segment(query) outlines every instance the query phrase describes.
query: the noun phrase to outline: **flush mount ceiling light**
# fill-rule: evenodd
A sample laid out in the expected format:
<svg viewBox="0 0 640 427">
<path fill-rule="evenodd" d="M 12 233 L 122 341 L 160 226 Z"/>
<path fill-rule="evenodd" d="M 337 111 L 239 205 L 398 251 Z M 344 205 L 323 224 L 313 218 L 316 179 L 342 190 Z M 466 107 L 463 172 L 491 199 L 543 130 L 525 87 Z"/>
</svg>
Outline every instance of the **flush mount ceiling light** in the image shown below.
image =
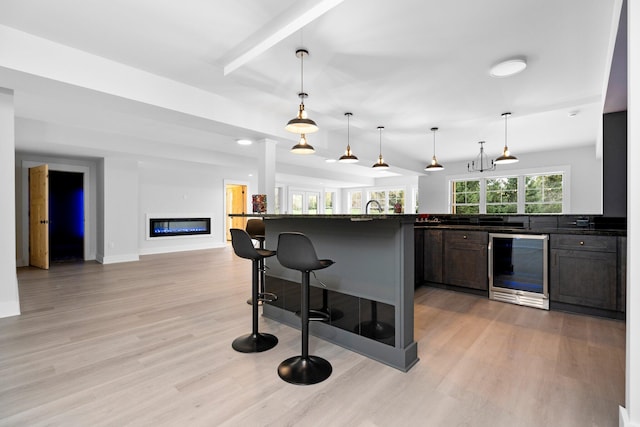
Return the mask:
<svg viewBox="0 0 640 427">
<path fill-rule="evenodd" d="M 353 113 L 347 112 L 343 114 L 347 117 L 347 124 L 348 122 L 347 131 L 347 147 L 344 155 L 343 155 L 339 158 L 339 162 L 344 163 L 356 163 L 359 161 L 357 157 L 356 156 L 352 154 L 350 146 L 349 119 L 352 114 Z"/>
<path fill-rule="evenodd" d="M 493 77 L 506 77 L 514 75 L 522 71 L 526 68 L 527 64 L 525 58 L 513 58 L 499 63 L 493 66 L 490 70 L 490 75 Z"/>
<path fill-rule="evenodd" d="M 379 157 L 377 162 L 371 166 L 377 170 L 385 170 L 389 168 L 388 164 L 384 162 L 382 155 L 382 131 L 384 128 L 384 126 L 378 126 L 379 133 L 380 137 L 379 150 Z"/>
<path fill-rule="evenodd" d="M 316 150 L 307 142 L 305 134 L 301 134 L 299 143 L 293 146 L 290 151 L 295 154 L 313 154 Z"/>
<path fill-rule="evenodd" d="M 496 169 L 496 165 L 495 165 L 493 160 L 489 160 L 487 155 L 484 152 L 483 146 L 486 141 L 479 141 L 480 147 L 480 152 L 476 159 L 469 164 L 468 165 L 468 172 L 478 172 L 491 171 Z"/>
<path fill-rule="evenodd" d="M 437 160 L 435 152 L 435 134 L 438 129 L 438 127 L 434 127 L 430 129 L 433 133 L 433 155 L 431 163 L 425 167 L 425 171 L 440 171 L 444 169 L 444 166 L 443 166 L 437 162 Z"/>
<path fill-rule="evenodd" d="M 309 95 L 303 91 L 303 61 L 304 57 L 309 55 L 309 52 L 305 49 L 298 49 L 296 52 L 296 56 L 300 58 L 301 68 L 301 89 L 298 95 L 301 101 L 299 107 L 297 116 L 289 121 L 286 126 L 285 129 L 290 132 L 300 134 L 308 134 L 318 131 L 318 127 L 314 121 L 308 118 L 305 110 L 304 99 Z"/>
<path fill-rule="evenodd" d="M 512 114 L 508 112 L 501 115 L 504 117 L 505 129 L 505 141 L 502 155 L 498 157 L 495 161 L 496 164 L 507 164 L 514 163 L 518 162 L 518 158 L 510 154 L 507 144 L 507 119 Z"/>
</svg>

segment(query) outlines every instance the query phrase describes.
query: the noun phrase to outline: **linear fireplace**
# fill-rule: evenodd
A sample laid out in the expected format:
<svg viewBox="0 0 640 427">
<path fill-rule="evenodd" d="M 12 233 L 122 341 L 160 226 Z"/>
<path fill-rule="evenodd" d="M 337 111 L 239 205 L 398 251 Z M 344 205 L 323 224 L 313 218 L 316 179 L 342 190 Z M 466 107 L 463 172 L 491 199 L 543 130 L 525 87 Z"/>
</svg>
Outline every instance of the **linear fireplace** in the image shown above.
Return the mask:
<svg viewBox="0 0 640 427">
<path fill-rule="evenodd" d="M 183 236 L 190 235 L 202 235 L 211 234 L 211 218 L 205 217 L 199 218 L 149 218 L 149 237 Z"/>
</svg>

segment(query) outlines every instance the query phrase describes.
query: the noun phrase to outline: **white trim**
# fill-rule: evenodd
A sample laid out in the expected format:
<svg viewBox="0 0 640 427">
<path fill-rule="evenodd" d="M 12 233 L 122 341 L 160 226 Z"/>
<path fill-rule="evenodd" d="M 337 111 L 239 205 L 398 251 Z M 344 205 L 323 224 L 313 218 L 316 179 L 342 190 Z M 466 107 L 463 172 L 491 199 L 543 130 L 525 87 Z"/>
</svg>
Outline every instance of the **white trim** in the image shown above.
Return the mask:
<svg viewBox="0 0 640 427">
<path fill-rule="evenodd" d="M 126 262 L 130 262 L 139 261 L 139 256 L 136 252 L 136 254 L 125 254 L 113 256 L 107 256 L 105 257 L 101 256 L 96 259 L 99 263 L 104 264 L 112 264 Z"/>
<path fill-rule="evenodd" d="M 162 247 L 145 248 L 140 250 L 140 255 L 147 255 L 167 253 L 182 252 L 196 250 L 213 249 L 226 247 L 226 243 L 206 241 L 208 242 L 196 243 L 178 247 L 174 246 Z M 190 237 L 189 235 L 184 237 Z"/>
</svg>

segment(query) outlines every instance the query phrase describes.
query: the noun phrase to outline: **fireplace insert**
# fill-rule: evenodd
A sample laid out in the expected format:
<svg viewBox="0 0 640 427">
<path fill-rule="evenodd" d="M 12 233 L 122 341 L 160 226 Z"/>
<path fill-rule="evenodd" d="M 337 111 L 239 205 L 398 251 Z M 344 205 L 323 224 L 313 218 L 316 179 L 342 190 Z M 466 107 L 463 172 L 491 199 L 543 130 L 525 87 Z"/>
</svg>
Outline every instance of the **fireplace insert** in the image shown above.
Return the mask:
<svg viewBox="0 0 640 427">
<path fill-rule="evenodd" d="M 211 234 L 211 218 L 149 218 L 149 236 L 152 237 L 173 236 L 194 235 Z"/>
</svg>

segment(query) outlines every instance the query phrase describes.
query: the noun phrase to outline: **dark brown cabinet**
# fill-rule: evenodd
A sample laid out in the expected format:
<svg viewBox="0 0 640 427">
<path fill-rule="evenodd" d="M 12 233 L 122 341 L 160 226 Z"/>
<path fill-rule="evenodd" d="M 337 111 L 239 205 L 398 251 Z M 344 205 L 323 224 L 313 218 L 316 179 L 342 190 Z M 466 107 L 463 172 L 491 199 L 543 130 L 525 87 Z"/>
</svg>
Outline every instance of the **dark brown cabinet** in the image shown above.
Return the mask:
<svg viewBox="0 0 640 427">
<path fill-rule="evenodd" d="M 423 246 L 424 250 L 422 260 L 422 270 L 423 280 L 428 282 L 441 283 L 443 282 L 443 230 L 424 230 L 424 242 Z"/>
<path fill-rule="evenodd" d="M 447 230 L 443 235 L 443 251 L 444 255 L 442 272 L 443 278 L 443 282 L 446 284 L 481 290 L 488 290 L 488 265 L 487 256 L 488 232 L 472 231 L 463 231 Z"/>
<path fill-rule="evenodd" d="M 618 238 L 614 236 L 598 236 L 553 234 L 550 238 L 550 302 L 557 302 L 599 309 L 621 311 L 621 286 L 622 278 L 619 273 L 618 262 Z"/>
</svg>

